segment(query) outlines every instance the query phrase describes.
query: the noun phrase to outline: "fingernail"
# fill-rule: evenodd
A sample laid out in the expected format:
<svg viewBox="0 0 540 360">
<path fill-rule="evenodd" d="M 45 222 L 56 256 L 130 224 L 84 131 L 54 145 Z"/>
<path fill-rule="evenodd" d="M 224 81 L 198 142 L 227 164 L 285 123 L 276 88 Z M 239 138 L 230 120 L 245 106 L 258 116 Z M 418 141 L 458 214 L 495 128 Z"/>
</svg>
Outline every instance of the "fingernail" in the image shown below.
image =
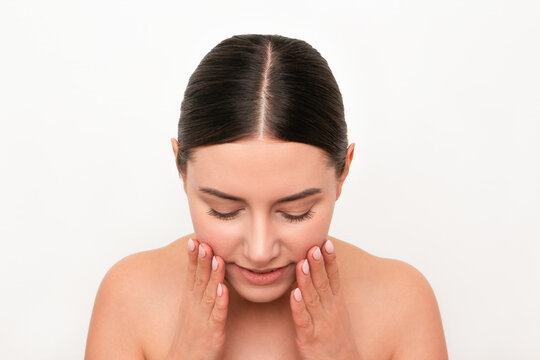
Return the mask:
<svg viewBox="0 0 540 360">
<path fill-rule="evenodd" d="M 205 251 L 203 247 L 201 246 L 203 245 L 199 245 L 199 254 L 200 258 L 204 258 L 205 256 Z"/>
<path fill-rule="evenodd" d="M 333 253 L 334 251 L 334 247 L 331 241 L 329 240 L 327 240 L 325 244 L 325 248 L 328 253 Z"/>
<path fill-rule="evenodd" d="M 215 271 L 216 271 L 218 267 L 218 263 L 215 257 L 216 256 L 213 256 L 212 263 L 212 270 Z"/>
<path fill-rule="evenodd" d="M 302 299 L 302 297 L 301 292 L 299 288 L 296 288 L 294 291 L 294 296 L 296 301 L 300 302 Z"/>
<path fill-rule="evenodd" d="M 190 238 L 188 241 L 188 247 L 189 251 L 193 251 L 195 247 L 194 244 L 193 240 Z"/>
<path fill-rule="evenodd" d="M 303 265 L 302 264 L 302 269 L 305 275 L 308 275 L 309 273 L 309 265 L 307 259 L 305 259 Z"/>
<path fill-rule="evenodd" d="M 223 292 L 222 287 L 220 282 L 218 285 L 217 292 L 217 294 L 218 296 L 222 296 L 222 290 Z"/>
<path fill-rule="evenodd" d="M 313 257 L 315 260 L 319 260 L 321 257 L 321 252 L 319 247 L 317 247 L 317 248 L 313 253 Z"/>
</svg>

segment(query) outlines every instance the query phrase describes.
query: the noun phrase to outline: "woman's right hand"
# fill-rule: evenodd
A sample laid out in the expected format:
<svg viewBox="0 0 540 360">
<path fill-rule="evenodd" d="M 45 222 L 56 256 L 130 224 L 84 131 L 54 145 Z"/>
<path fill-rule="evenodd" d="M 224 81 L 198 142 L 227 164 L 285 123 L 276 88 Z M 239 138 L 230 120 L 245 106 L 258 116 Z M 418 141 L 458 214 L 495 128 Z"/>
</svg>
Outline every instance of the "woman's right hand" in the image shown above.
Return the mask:
<svg viewBox="0 0 540 360">
<path fill-rule="evenodd" d="M 186 276 L 186 290 L 183 292 L 179 317 L 173 341 L 167 357 L 168 360 L 220 359 L 222 357 L 226 338 L 225 327 L 228 309 L 229 293 L 227 288 L 223 283 L 225 272 L 225 265 L 223 259 L 218 256 L 214 256 L 211 247 L 207 244 L 199 244 L 197 240 L 189 239 L 188 244 L 188 262 Z M 205 255 L 201 259 L 200 255 Z"/>
</svg>

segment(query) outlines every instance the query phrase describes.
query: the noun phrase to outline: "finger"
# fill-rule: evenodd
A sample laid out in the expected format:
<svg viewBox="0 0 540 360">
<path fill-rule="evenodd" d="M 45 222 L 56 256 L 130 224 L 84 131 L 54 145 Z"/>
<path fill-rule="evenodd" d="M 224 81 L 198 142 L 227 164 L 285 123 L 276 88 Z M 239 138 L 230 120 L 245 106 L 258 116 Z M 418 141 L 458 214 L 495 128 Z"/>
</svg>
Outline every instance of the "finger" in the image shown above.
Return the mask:
<svg viewBox="0 0 540 360">
<path fill-rule="evenodd" d="M 201 303 L 203 307 L 207 309 L 207 315 L 209 316 L 215 304 L 216 298 L 217 297 L 218 283 L 223 282 L 223 272 L 224 264 L 222 259 L 218 256 L 213 256 L 211 268 L 212 268 L 211 274 L 202 298 Z"/>
<path fill-rule="evenodd" d="M 323 309 L 320 301 L 320 297 L 313 284 L 311 278 L 311 270 L 309 266 L 309 262 L 305 259 L 304 259 L 298 263 L 296 267 L 297 273 L 297 283 L 302 295 L 302 299 L 307 309 L 311 315 L 313 320 L 316 316 L 316 314 L 320 313 Z"/>
<path fill-rule="evenodd" d="M 291 311 L 296 330 L 296 337 L 300 344 L 307 343 L 309 338 L 313 336 L 314 330 L 312 319 L 310 314 L 307 309 L 303 300 L 301 289 L 297 288 L 291 292 L 290 297 L 290 303 Z"/>
<path fill-rule="evenodd" d="M 226 322 L 228 312 L 229 296 L 229 291 L 227 286 L 222 281 L 218 284 L 217 295 L 215 304 L 211 313 L 210 320 L 211 324 L 218 328 L 223 328 Z M 221 288 L 221 295 L 219 295 L 219 291 Z"/>
<path fill-rule="evenodd" d="M 325 267 L 325 260 L 322 255 L 320 248 L 318 246 L 309 250 L 307 256 L 309 263 L 310 267 L 311 279 L 315 289 L 319 295 L 321 303 L 325 306 L 330 306 L 333 302 L 334 295 L 333 295 Z"/>
<path fill-rule="evenodd" d="M 188 259 L 186 271 L 186 282 L 188 290 L 192 290 L 194 285 L 198 259 L 198 245 L 199 245 L 198 241 L 193 239 L 189 239 L 188 244 L 187 253 Z"/>
<path fill-rule="evenodd" d="M 194 287 L 193 288 L 193 294 L 197 300 L 201 301 L 203 294 L 206 289 L 210 277 L 211 267 L 212 253 L 212 249 L 206 244 L 199 244 L 199 253 Z"/>
<path fill-rule="evenodd" d="M 325 267 L 330 286 L 334 295 L 338 295 L 340 291 L 340 278 L 337 261 L 336 260 L 336 253 L 332 241 L 328 239 L 324 244 L 322 253 L 324 258 Z"/>
</svg>

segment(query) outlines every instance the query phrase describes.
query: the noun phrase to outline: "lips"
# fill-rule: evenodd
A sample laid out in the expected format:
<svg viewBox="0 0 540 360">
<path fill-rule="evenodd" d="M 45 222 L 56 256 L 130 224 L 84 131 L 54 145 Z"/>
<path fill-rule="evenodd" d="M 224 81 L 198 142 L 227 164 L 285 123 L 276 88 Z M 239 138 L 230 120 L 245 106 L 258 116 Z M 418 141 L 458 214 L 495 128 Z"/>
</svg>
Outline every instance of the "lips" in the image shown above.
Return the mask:
<svg viewBox="0 0 540 360">
<path fill-rule="evenodd" d="M 249 269 L 238 266 L 241 274 L 243 275 L 244 279 L 257 286 L 270 285 L 279 281 L 287 272 L 288 266 L 285 266 L 280 268 L 266 269 L 267 273 L 259 273 L 256 271 L 262 271 L 264 270 Z"/>
<path fill-rule="evenodd" d="M 285 266 L 276 268 L 270 268 L 262 270 L 252 269 L 239 266 L 240 267 L 246 270 L 250 271 L 254 273 L 266 273 L 273 272 L 277 270 L 281 269 L 287 266 L 286 264 Z"/>
</svg>

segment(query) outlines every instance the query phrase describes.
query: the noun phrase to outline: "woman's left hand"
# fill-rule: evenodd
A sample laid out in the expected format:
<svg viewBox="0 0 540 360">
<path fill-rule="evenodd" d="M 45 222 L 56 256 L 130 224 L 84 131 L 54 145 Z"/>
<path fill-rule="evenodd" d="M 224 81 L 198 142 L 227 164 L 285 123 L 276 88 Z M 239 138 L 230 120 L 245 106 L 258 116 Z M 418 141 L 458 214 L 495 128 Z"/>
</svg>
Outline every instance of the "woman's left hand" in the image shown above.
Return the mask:
<svg viewBox="0 0 540 360">
<path fill-rule="evenodd" d="M 300 355 L 304 360 L 331 360 L 360 360 L 356 345 L 351 330 L 349 314 L 340 287 L 340 281 L 335 252 L 331 241 L 327 240 L 322 247 L 323 251 L 316 246 L 308 250 L 307 258 L 297 263 L 296 268 L 298 288 L 291 292 L 290 303 L 296 330 L 295 342 Z"/>
</svg>

